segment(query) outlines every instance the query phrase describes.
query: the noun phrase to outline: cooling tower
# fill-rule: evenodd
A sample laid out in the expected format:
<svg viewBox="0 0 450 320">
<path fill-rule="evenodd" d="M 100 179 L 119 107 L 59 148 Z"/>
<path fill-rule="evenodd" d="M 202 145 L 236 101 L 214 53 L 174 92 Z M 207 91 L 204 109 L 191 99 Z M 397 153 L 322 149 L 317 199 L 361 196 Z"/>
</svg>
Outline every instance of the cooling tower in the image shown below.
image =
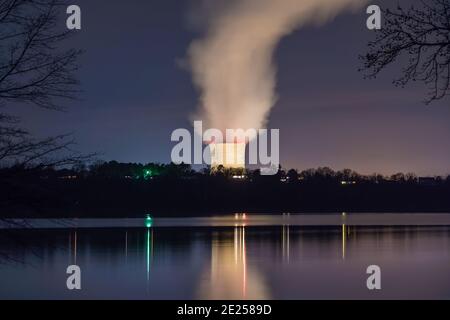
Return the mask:
<svg viewBox="0 0 450 320">
<path fill-rule="evenodd" d="M 227 168 L 237 169 L 241 169 L 245 168 L 245 157 L 246 143 L 212 143 L 208 146 L 210 147 L 211 161 L 211 168 L 215 168 L 221 165 Z"/>
</svg>

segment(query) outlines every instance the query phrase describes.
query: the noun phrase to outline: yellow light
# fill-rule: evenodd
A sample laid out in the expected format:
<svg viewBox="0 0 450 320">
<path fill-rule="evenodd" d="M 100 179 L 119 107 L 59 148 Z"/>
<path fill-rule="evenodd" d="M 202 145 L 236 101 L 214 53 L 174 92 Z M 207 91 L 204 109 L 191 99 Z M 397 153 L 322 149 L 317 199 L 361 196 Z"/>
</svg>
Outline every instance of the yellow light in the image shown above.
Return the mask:
<svg viewBox="0 0 450 320">
<path fill-rule="evenodd" d="M 213 168 L 217 167 L 221 165 L 227 168 L 245 168 L 245 155 L 246 143 L 213 143 L 209 145 L 210 149 L 211 159 L 211 167 Z"/>
</svg>

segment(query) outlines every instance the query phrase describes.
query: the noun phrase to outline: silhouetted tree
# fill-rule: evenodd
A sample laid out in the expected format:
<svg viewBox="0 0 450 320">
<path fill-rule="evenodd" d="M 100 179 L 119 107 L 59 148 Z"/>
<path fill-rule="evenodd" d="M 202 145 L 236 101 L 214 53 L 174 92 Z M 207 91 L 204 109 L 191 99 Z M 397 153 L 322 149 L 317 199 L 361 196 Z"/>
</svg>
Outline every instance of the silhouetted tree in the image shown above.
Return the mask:
<svg viewBox="0 0 450 320">
<path fill-rule="evenodd" d="M 397 182 L 405 182 L 406 180 L 406 178 L 404 174 L 402 173 L 397 173 L 391 176 L 391 180 Z"/>
<path fill-rule="evenodd" d="M 193 173 L 191 166 L 187 164 L 182 163 L 180 164 L 171 163 L 163 167 L 163 175 L 166 176 L 176 178 L 186 177 L 192 175 Z"/>
<path fill-rule="evenodd" d="M 407 173 L 405 176 L 407 182 L 412 183 L 416 183 L 417 181 L 417 175 L 413 173 Z"/>
<path fill-rule="evenodd" d="M 225 167 L 223 165 L 220 165 L 212 167 L 211 172 L 212 175 L 217 176 L 224 176 L 225 174 Z"/>
<path fill-rule="evenodd" d="M 367 180 L 373 183 L 381 183 L 381 182 L 385 181 L 385 177 L 384 176 L 380 174 L 375 173 L 367 177 Z"/>
<path fill-rule="evenodd" d="M 317 175 L 322 178 L 325 179 L 329 180 L 335 177 L 335 171 L 328 167 L 319 167 L 316 171 L 316 175 Z"/>
<path fill-rule="evenodd" d="M 336 173 L 336 178 L 337 176 L 338 180 L 350 181 L 357 180 L 361 180 L 361 176 L 356 172 L 350 169 L 343 169 L 343 170 Z"/>
<path fill-rule="evenodd" d="M 290 183 L 297 183 L 299 178 L 299 176 L 298 171 L 294 169 L 290 169 L 287 173 L 287 177 L 288 177 Z"/>
<path fill-rule="evenodd" d="M 306 182 L 307 182 L 314 179 L 315 174 L 316 170 L 311 168 L 312 169 L 307 169 L 302 171 L 299 175 L 300 179 L 305 181 Z"/>
<path fill-rule="evenodd" d="M 49 109 L 60 109 L 61 99 L 74 99 L 78 91 L 77 87 L 78 83 L 74 74 L 77 69 L 76 61 L 81 52 L 75 49 L 59 49 L 60 45 L 72 34 L 65 27 L 63 11 L 64 2 L 52 0 L 0 0 L 0 106 L 6 105 L 15 107 L 21 103 L 27 103 Z M 18 164 L 24 166 L 36 165 L 47 166 L 73 164 L 90 157 L 79 156 L 71 150 L 73 143 L 66 134 L 41 140 L 33 139 L 29 132 L 19 127 L 19 119 L 4 113 L 0 113 L 0 162 L 4 164 Z M 57 159 L 53 156 L 56 152 L 66 155 Z"/>
<path fill-rule="evenodd" d="M 426 103 L 442 98 L 448 94 L 450 87 L 450 2 L 446 0 L 424 0 L 420 8 L 412 7 L 405 9 L 399 5 L 395 10 L 383 10 L 384 25 L 377 33 L 376 40 L 369 42 L 369 52 L 361 58 L 363 62 L 363 70 L 369 71 L 367 77 L 376 77 L 382 70 L 402 57 L 406 57 L 407 65 L 403 67 L 401 77 L 393 81 L 395 85 L 403 87 L 411 81 L 420 81 L 430 88 Z"/>
</svg>

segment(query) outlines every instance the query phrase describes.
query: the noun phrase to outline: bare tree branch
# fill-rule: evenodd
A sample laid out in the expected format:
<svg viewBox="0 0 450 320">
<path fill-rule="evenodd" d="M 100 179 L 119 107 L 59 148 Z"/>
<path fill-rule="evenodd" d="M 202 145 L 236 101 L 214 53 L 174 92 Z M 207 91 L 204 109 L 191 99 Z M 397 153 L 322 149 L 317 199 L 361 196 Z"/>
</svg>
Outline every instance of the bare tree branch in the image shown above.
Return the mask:
<svg viewBox="0 0 450 320">
<path fill-rule="evenodd" d="M 384 25 L 381 30 L 377 31 L 376 39 L 370 42 L 368 53 L 360 57 L 363 63 L 361 71 L 366 71 L 366 78 L 374 78 L 389 65 L 406 56 L 407 63 L 402 69 L 402 75 L 392 82 L 397 86 L 403 87 L 412 81 L 421 81 L 428 87 L 428 94 L 425 102 L 428 104 L 435 100 L 441 99 L 448 95 L 450 90 L 450 2 L 446 0 L 423 0 L 420 8 L 412 7 L 406 10 L 399 6 L 394 10 L 383 10 Z"/>
<path fill-rule="evenodd" d="M 76 77 L 77 61 L 82 51 L 74 49 L 62 49 L 64 41 L 72 35 L 65 27 L 64 19 L 67 2 L 55 0 L 0 0 L 0 106 L 15 105 L 22 103 L 29 103 L 43 108 L 61 110 L 61 102 L 65 99 L 75 99 L 79 91 Z M 33 166 L 51 166 L 75 164 L 86 159 L 93 155 L 82 156 L 71 149 L 75 142 L 70 139 L 70 135 L 61 135 L 40 140 L 33 138 L 29 132 L 19 127 L 19 119 L 0 112 L 0 164 L 28 167 Z"/>
<path fill-rule="evenodd" d="M 78 67 L 76 63 L 81 51 L 76 49 L 58 50 L 58 46 L 73 34 L 65 29 L 61 19 L 64 15 L 62 2 L 54 0 L 3 0 L 0 4 L 0 55 L 0 103 L 17 102 L 31 103 L 43 108 L 60 109 L 59 98 L 74 99 L 78 91 L 78 82 L 74 75 Z"/>
</svg>

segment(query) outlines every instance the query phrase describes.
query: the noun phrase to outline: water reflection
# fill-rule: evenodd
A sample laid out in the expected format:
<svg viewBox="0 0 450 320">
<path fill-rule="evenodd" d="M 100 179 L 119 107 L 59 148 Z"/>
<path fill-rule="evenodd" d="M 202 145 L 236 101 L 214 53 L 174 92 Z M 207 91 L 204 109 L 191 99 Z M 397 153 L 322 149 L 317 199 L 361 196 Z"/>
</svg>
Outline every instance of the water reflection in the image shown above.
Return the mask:
<svg viewBox="0 0 450 320">
<path fill-rule="evenodd" d="M 283 260 L 289 263 L 290 257 L 290 226 L 288 225 L 283 225 L 282 230 L 282 250 Z"/>
<path fill-rule="evenodd" d="M 128 231 L 126 231 L 125 234 L 125 259 L 127 262 L 128 254 Z"/>
<path fill-rule="evenodd" d="M 234 228 L 233 236 L 227 234 L 223 237 L 218 233 L 213 234 L 211 245 L 211 257 L 210 264 L 203 273 L 207 276 L 202 278 L 199 291 L 199 299 L 250 299 L 254 300 L 263 299 L 270 299 L 269 291 L 264 282 L 263 276 L 258 269 L 254 267 L 252 263 L 248 263 L 247 256 L 246 231 L 244 226 L 238 226 Z"/>
<path fill-rule="evenodd" d="M 342 232 L 341 230 L 342 238 L 342 259 L 345 260 L 346 241 L 347 234 L 346 233 L 346 226 L 344 223 L 342 226 Z"/>
<path fill-rule="evenodd" d="M 147 282 L 148 284 L 150 277 L 150 272 L 153 259 L 153 243 L 154 239 L 153 234 L 153 229 L 149 228 L 147 228 L 146 239 L 146 263 L 147 269 L 146 267 Z"/>
<path fill-rule="evenodd" d="M 12 261 L 24 261 L 21 265 L 0 262 L 0 298 L 63 298 L 178 299 L 256 299 L 373 298 L 372 292 L 368 292 L 365 286 L 367 265 L 376 264 L 382 267 L 384 288 L 375 298 L 450 298 L 450 227 L 443 226 L 429 227 L 396 227 L 354 226 L 343 216 L 339 217 L 339 225 L 314 227 L 291 225 L 286 218 L 283 225 L 252 227 L 250 216 L 232 216 L 235 226 L 186 228 L 159 227 L 88 229 L 34 230 L 0 231 L 0 253 Z M 79 294 L 65 290 L 66 269 L 69 264 L 78 264 L 83 270 L 83 290 Z"/>
<path fill-rule="evenodd" d="M 77 263 L 77 243 L 78 241 L 77 236 L 77 232 L 76 230 L 74 231 L 69 232 L 69 243 L 68 247 L 69 257 L 69 264 L 72 265 L 76 265 Z"/>
</svg>

